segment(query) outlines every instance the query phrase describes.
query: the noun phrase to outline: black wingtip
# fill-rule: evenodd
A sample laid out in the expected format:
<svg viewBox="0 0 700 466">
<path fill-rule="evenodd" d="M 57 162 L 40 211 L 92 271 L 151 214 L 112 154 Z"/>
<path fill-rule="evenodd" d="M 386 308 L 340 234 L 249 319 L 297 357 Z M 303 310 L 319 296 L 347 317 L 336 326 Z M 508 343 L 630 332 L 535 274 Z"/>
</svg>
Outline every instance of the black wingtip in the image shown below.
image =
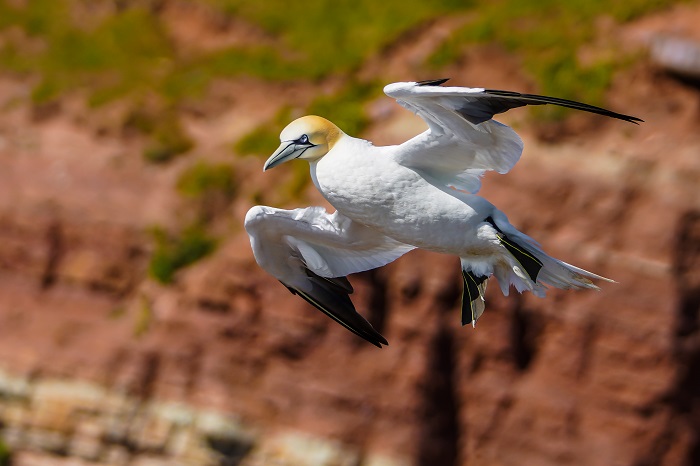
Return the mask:
<svg viewBox="0 0 700 466">
<path fill-rule="evenodd" d="M 484 89 L 484 93 L 513 100 L 519 101 L 524 105 L 539 105 L 550 104 L 597 114 L 637 124 L 645 121 L 640 118 L 615 112 L 604 108 L 591 105 L 567 99 L 532 94 L 528 94 L 511 91 L 507 91 L 492 89 Z"/>
<path fill-rule="evenodd" d="M 441 79 L 429 80 L 425 80 L 416 82 L 416 85 L 421 86 L 438 86 L 448 81 L 451 78 L 443 78 Z"/>
<path fill-rule="evenodd" d="M 357 313 L 346 291 L 345 293 L 334 294 L 333 297 L 338 300 L 334 303 L 339 307 L 334 311 L 326 300 L 320 299 L 323 295 L 323 291 L 333 291 L 338 292 L 338 289 L 333 289 L 336 285 L 320 277 L 315 276 L 312 271 L 307 271 L 311 278 L 317 278 L 316 285 L 330 286 L 330 289 L 319 288 L 315 289 L 319 296 L 314 297 L 314 295 L 297 288 L 289 286 L 283 283 L 290 292 L 297 295 L 351 332 L 367 341 L 377 347 L 382 349 L 382 344 L 389 346 L 387 340 L 366 321 L 361 315 Z"/>
<path fill-rule="evenodd" d="M 637 117 L 632 116 L 609 111 L 609 113 L 600 113 L 600 114 L 632 123 L 638 126 L 640 122 L 646 122 L 642 119 Z"/>
<path fill-rule="evenodd" d="M 358 332 L 353 332 L 373 345 L 381 349 L 383 346 L 381 345 L 387 346 L 389 345 L 388 341 L 378 332 L 372 328 L 373 332 L 372 334 L 364 334 L 360 335 Z"/>
<path fill-rule="evenodd" d="M 382 345 L 387 346 L 389 345 L 388 341 L 380 334 L 378 333 L 370 335 L 368 334 L 361 334 L 357 332 L 352 332 L 378 348 L 383 348 Z"/>
</svg>

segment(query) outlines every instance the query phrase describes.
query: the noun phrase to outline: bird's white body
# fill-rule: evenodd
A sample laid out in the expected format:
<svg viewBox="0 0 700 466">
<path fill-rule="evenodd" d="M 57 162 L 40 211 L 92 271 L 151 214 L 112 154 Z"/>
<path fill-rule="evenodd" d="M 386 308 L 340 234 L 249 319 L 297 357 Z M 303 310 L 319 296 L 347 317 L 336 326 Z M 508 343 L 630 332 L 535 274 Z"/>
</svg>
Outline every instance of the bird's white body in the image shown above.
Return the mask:
<svg viewBox="0 0 700 466">
<path fill-rule="evenodd" d="M 346 216 L 398 241 L 431 251 L 461 256 L 484 257 L 493 254 L 500 246 L 495 236 L 478 230 L 485 225 L 484 219 L 495 212 L 493 205 L 479 196 L 455 191 L 450 194 L 431 184 L 417 172 L 396 162 L 396 156 L 401 150 L 401 146 L 388 146 L 378 147 L 367 141 L 342 134 L 340 139 L 324 157 L 310 164 L 312 179 L 317 188 L 333 207 Z"/>
<path fill-rule="evenodd" d="M 378 147 L 370 142 L 347 135 L 331 122 L 320 117 L 308 116 L 295 120 L 282 131 L 280 148 L 266 162 L 264 170 L 297 157 L 308 160 L 314 185 L 338 212 L 329 214 L 317 206 L 289 211 L 261 206 L 252 207 L 246 217 L 245 223 L 257 262 L 295 293 L 352 331 L 376 345 L 386 344 L 386 340 L 355 311 L 347 295 L 353 291 L 345 275 L 382 266 L 416 247 L 460 257 L 464 284 L 462 323 L 475 323 L 484 310 L 484 292 L 488 278 L 495 275 L 503 293 L 507 295 L 511 286 L 520 292 L 528 290 L 543 298 L 548 285 L 566 289 L 587 288 L 598 289 L 591 279 L 606 279 L 551 257 L 533 240 L 512 226 L 505 215 L 477 193 L 481 184 L 480 178 L 487 169 L 506 174 L 517 162 L 522 154 L 522 141 L 512 129 L 491 119 L 493 115 L 518 106 L 552 104 L 574 108 L 633 122 L 639 119 L 576 102 L 541 96 L 476 88 L 441 87 L 443 80 L 394 84 L 385 87 L 385 93 L 426 121 L 430 129 L 399 145 Z"/>
</svg>

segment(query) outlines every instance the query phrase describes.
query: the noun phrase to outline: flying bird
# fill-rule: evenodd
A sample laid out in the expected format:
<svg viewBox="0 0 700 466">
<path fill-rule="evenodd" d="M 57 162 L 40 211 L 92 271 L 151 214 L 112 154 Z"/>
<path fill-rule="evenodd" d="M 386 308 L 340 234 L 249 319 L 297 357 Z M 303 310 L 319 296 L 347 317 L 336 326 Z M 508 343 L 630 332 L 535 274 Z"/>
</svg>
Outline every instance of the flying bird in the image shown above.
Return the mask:
<svg viewBox="0 0 700 466">
<path fill-rule="evenodd" d="M 565 289 L 598 289 L 592 280 L 613 281 L 548 256 L 535 241 L 511 225 L 505 214 L 477 194 L 485 171 L 492 170 L 504 175 L 516 164 L 523 150 L 522 140 L 511 128 L 492 119 L 494 115 L 522 106 L 551 104 L 594 113 L 638 124 L 641 119 L 570 100 L 491 89 L 441 86 L 447 79 L 387 84 L 383 92 L 423 119 L 428 126 L 426 131 L 399 145 L 375 146 L 369 141 L 347 135 L 333 123 L 319 116 L 304 116 L 290 123 L 280 134 L 281 145 L 265 163 L 263 171 L 294 159 L 303 159 L 309 162 L 312 181 L 323 196 L 337 211 L 331 214 L 321 207 L 286 210 L 257 205 L 248 211 L 244 222 L 256 261 L 287 288 L 354 333 L 379 347 L 389 343 L 355 309 L 349 297 L 353 290 L 347 275 L 383 266 L 416 248 L 460 257 L 463 288 L 461 312 L 462 323 L 475 325 L 485 308 L 484 294 L 489 277 L 495 276 L 503 294 L 507 296 L 512 285 L 518 292 L 528 291 L 543 298 L 548 286 Z"/>
</svg>

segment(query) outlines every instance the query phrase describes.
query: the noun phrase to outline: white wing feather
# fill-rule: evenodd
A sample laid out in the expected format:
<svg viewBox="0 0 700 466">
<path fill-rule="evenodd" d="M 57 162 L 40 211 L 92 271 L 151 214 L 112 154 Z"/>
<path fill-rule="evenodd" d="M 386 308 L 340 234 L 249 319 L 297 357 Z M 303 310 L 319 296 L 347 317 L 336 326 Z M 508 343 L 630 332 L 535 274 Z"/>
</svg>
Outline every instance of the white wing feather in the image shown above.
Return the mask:
<svg viewBox="0 0 700 466">
<path fill-rule="evenodd" d="M 480 88 L 448 87 L 440 86 L 446 79 L 432 81 L 392 83 L 386 86 L 384 92 L 406 108 L 420 116 L 429 125 L 429 130 L 399 146 L 396 160 L 403 165 L 417 170 L 434 184 L 442 188 L 452 188 L 476 193 L 480 187 L 480 176 L 489 169 L 505 174 L 516 164 L 522 154 L 523 144 L 519 136 L 509 127 L 490 119 L 495 115 L 511 109 L 528 105 L 556 105 L 598 114 L 635 123 L 642 121 L 638 118 L 574 101 L 537 95 Z"/>
<path fill-rule="evenodd" d="M 401 145 L 397 154 L 397 161 L 403 165 L 420 171 L 422 175 L 436 184 L 446 187 L 476 193 L 481 186 L 480 178 L 486 170 L 494 170 L 500 173 L 506 173 L 518 162 L 523 149 L 523 143 L 519 136 L 509 127 L 492 120 L 488 120 L 474 124 L 460 115 L 459 110 L 472 102 L 483 89 L 420 86 L 415 83 L 395 83 L 384 88 L 386 94 L 397 99 L 398 103 L 420 116 L 429 125 L 429 130 Z"/>
<path fill-rule="evenodd" d="M 288 289 L 354 333 L 379 347 L 388 344 L 385 338 L 366 320 L 357 312 L 348 295 L 354 291 L 344 275 L 383 266 L 415 248 L 389 238 L 338 213 L 330 215 L 322 207 L 311 207 L 303 209 L 286 210 L 256 205 L 246 214 L 245 227 L 249 235 L 255 258 L 260 266 L 283 283 Z"/>
<path fill-rule="evenodd" d="M 339 213 L 329 214 L 321 207 L 310 207 L 302 209 L 287 210 L 261 206 L 251 208 L 246 216 L 245 227 L 250 237 L 255 258 L 262 267 L 282 281 L 288 284 L 292 275 L 301 273 L 289 265 L 290 257 L 299 257 L 309 270 L 322 277 L 343 277 L 347 275 L 383 266 L 415 248 L 385 236 L 370 228 L 353 221 Z"/>
</svg>

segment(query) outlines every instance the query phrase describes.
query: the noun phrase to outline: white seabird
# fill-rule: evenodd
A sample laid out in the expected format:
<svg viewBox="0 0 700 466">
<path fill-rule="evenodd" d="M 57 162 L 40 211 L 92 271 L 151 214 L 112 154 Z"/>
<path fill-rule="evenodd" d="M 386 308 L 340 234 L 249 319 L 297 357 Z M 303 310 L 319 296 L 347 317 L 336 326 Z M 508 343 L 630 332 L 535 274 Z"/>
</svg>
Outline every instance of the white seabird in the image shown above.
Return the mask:
<svg viewBox="0 0 700 466">
<path fill-rule="evenodd" d="M 304 116 L 290 123 L 280 134 L 281 145 L 264 165 L 263 171 L 296 158 L 309 161 L 313 184 L 337 211 L 330 215 L 322 207 L 288 210 L 256 205 L 246 214 L 245 225 L 257 263 L 296 294 L 359 336 L 379 347 L 388 342 L 355 309 L 349 297 L 353 290 L 345 276 L 385 265 L 416 247 L 460 257 L 463 281 L 462 324 L 475 323 L 484 311 L 484 294 L 488 278 L 494 274 L 505 296 L 512 284 L 519 293 L 527 290 L 544 298 L 547 285 L 563 289 L 598 288 L 590 279 L 610 280 L 553 258 L 546 254 L 535 241 L 515 228 L 503 213 L 485 199 L 476 195 L 481 185 L 480 178 L 487 169 L 506 174 L 520 158 L 524 145 L 512 128 L 490 119 L 496 114 L 521 106 L 551 104 L 582 110 L 636 123 L 643 120 L 601 108 L 563 99 L 480 88 L 442 87 L 446 79 L 429 81 L 392 83 L 383 88 L 386 94 L 422 118 L 428 124 L 428 130 L 399 145 L 378 147 L 368 141 L 350 136 L 328 120 L 318 116 Z"/>
</svg>

